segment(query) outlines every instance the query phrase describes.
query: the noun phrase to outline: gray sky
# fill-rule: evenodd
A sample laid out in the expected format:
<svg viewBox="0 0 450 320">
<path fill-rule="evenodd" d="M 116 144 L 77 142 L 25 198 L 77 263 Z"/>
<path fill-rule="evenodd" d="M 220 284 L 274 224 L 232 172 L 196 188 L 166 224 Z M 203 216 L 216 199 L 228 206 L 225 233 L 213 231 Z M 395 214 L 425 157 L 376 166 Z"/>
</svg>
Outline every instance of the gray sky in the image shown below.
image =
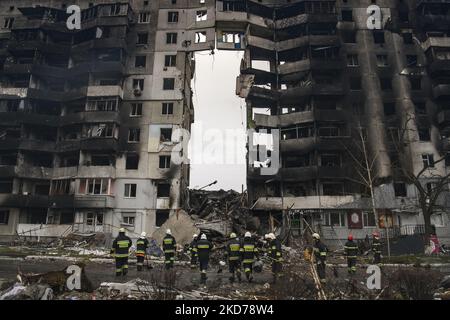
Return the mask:
<svg viewBox="0 0 450 320">
<path fill-rule="evenodd" d="M 191 161 L 191 167 L 190 188 L 200 188 L 217 179 L 217 184 L 206 189 L 234 189 L 240 192 L 242 184 L 246 189 L 245 182 L 246 178 L 245 153 L 245 139 L 244 135 L 246 123 L 245 118 L 245 101 L 235 95 L 236 78 L 240 72 L 240 62 L 244 53 L 236 51 L 220 51 L 216 50 L 214 56 L 206 52 L 200 52 L 196 54 L 196 73 L 192 83 L 194 94 L 193 99 L 195 111 L 195 121 L 192 126 L 191 144 L 189 150 L 189 157 Z"/>
</svg>

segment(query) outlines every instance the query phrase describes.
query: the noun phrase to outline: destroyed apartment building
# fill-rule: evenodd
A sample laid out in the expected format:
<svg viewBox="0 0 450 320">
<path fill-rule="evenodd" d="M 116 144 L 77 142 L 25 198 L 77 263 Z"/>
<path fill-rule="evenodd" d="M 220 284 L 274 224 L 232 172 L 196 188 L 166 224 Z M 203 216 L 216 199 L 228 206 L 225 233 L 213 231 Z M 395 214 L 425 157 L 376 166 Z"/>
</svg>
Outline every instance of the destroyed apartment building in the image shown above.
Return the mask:
<svg viewBox="0 0 450 320">
<path fill-rule="evenodd" d="M 173 134 L 177 128 L 189 129 L 194 117 L 190 82 L 195 70 L 194 53 L 198 51 L 227 50 L 244 51 L 236 93 L 247 102 L 247 128 L 271 134 L 274 140 L 271 156 L 278 158 L 281 167 L 275 174 L 264 175 L 260 164 L 250 163 L 247 168 L 248 210 L 272 229 L 289 228 L 293 235 L 302 235 L 309 225 L 319 230 L 329 242 L 346 238 L 350 230 L 358 240 L 372 233 L 377 215 L 384 230 L 398 235 L 423 233 L 424 225 L 418 193 L 411 177 L 416 177 L 427 192 L 446 176 L 450 165 L 448 133 L 450 129 L 450 1 L 365 0 L 311 1 L 244 0 L 74 1 L 81 9 L 81 30 L 68 30 L 66 26 L 68 1 L 0 1 L 0 236 L 6 238 L 18 235 L 35 237 L 60 236 L 72 232 L 101 232 L 114 235 L 120 226 L 127 226 L 133 237 L 143 231 L 150 234 L 178 209 L 184 207 L 189 183 L 189 165 L 171 162 L 170 153 L 178 141 Z M 431 221 L 438 238 L 450 242 L 449 195 L 446 189 L 438 194 Z M 256 147 L 249 138 L 248 149 Z M 373 17 L 367 13 L 370 6 L 374 12 Z"/>
</svg>

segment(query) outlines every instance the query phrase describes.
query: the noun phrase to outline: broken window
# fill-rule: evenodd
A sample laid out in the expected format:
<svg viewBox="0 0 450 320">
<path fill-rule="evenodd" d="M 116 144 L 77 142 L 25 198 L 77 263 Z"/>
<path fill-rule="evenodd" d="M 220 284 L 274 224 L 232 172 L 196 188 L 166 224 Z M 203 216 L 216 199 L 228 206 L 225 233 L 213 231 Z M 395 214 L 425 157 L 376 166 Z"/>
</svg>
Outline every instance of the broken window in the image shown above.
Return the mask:
<svg viewBox="0 0 450 320">
<path fill-rule="evenodd" d="M 91 155 L 91 158 L 90 165 L 95 166 L 106 166 L 115 165 L 114 160 L 111 156 L 107 155 Z"/>
<path fill-rule="evenodd" d="M 377 61 L 377 66 L 381 67 L 385 67 L 389 65 L 388 62 L 388 56 L 386 55 L 376 55 Z"/>
<path fill-rule="evenodd" d="M 407 67 L 416 66 L 417 66 L 417 55 L 406 55 Z"/>
<path fill-rule="evenodd" d="M 207 10 L 200 10 L 196 12 L 196 21 L 198 22 L 202 21 L 206 21 L 207 19 Z"/>
<path fill-rule="evenodd" d="M 34 193 L 37 195 L 49 195 L 50 189 L 50 183 L 39 183 L 34 186 Z"/>
<path fill-rule="evenodd" d="M 177 11 L 169 11 L 168 14 L 168 23 L 176 23 L 178 22 L 179 14 Z"/>
<path fill-rule="evenodd" d="M 419 128 L 418 130 L 419 140 L 422 141 L 430 141 L 431 139 L 430 132 L 430 128 Z"/>
<path fill-rule="evenodd" d="M 109 138 L 114 137 L 115 125 L 113 124 L 99 124 L 97 125 L 93 125 L 88 131 L 88 137 L 98 137 Z"/>
<path fill-rule="evenodd" d="M 347 56 L 347 66 L 355 67 L 359 66 L 358 55 L 356 54 L 350 54 L 348 55 Z"/>
<path fill-rule="evenodd" d="M 175 55 L 165 55 L 165 67 L 175 67 L 176 65 L 176 61 L 177 61 L 176 57 L 178 57 Z"/>
<path fill-rule="evenodd" d="M 160 131 L 160 141 L 163 142 L 167 142 L 171 141 L 172 135 L 172 129 L 170 128 L 161 128 Z"/>
<path fill-rule="evenodd" d="M 110 16 L 112 16 L 119 15 L 121 10 L 121 5 L 119 4 L 112 4 L 110 7 Z"/>
<path fill-rule="evenodd" d="M 11 29 L 13 25 L 15 19 L 10 17 L 4 19 L 4 23 L 3 28 L 6 29 Z"/>
<path fill-rule="evenodd" d="M 310 166 L 310 157 L 309 153 L 304 155 L 287 155 L 283 157 L 284 162 L 283 165 L 286 168 L 305 167 Z"/>
<path fill-rule="evenodd" d="M 136 198 L 137 186 L 137 184 L 125 184 L 124 193 L 124 197 L 129 198 Z"/>
<path fill-rule="evenodd" d="M 170 156 L 159 156 L 159 168 L 162 169 L 166 169 L 170 168 L 170 164 L 171 158 Z"/>
<path fill-rule="evenodd" d="M 238 12 L 243 12 L 246 10 L 245 3 L 240 1 L 223 1 L 223 9 L 221 9 L 225 12 L 229 11 Z"/>
<path fill-rule="evenodd" d="M 402 182 L 395 182 L 394 185 L 394 191 L 395 197 L 406 197 L 407 195 L 407 193 L 406 184 Z"/>
<path fill-rule="evenodd" d="M 195 35 L 195 43 L 205 43 L 207 38 L 206 35 L 206 31 L 199 31 L 201 32 L 196 32 Z"/>
<path fill-rule="evenodd" d="M 126 159 L 126 170 L 136 170 L 138 169 L 139 161 L 139 155 L 137 154 L 127 154 Z"/>
<path fill-rule="evenodd" d="M 175 86 L 175 78 L 164 78 L 163 81 L 163 90 L 174 90 Z"/>
<path fill-rule="evenodd" d="M 339 154 L 322 154 L 321 157 L 321 166 L 324 167 L 340 167 L 341 165 L 341 159 Z"/>
<path fill-rule="evenodd" d="M 423 164 L 425 168 L 434 168 L 434 158 L 433 154 L 422 154 L 422 158 Z"/>
<path fill-rule="evenodd" d="M 0 210 L 0 225 L 8 225 L 9 219 L 9 210 Z"/>
<path fill-rule="evenodd" d="M 59 195 L 70 194 L 72 190 L 71 191 L 71 186 L 72 180 L 68 179 L 61 179 L 59 180 L 53 180 L 51 183 L 51 195 Z"/>
<path fill-rule="evenodd" d="M 141 23 L 149 23 L 150 21 L 150 13 L 148 12 L 143 12 L 139 13 L 139 15 L 138 22 Z"/>
<path fill-rule="evenodd" d="M 47 209 L 45 208 L 36 208 L 32 209 L 28 209 L 26 213 L 26 222 L 24 223 L 35 224 L 46 224 L 47 222 Z"/>
<path fill-rule="evenodd" d="M 143 91 L 144 87 L 144 79 L 133 79 L 133 89 L 138 89 L 142 91 Z"/>
<path fill-rule="evenodd" d="M 222 32 L 222 37 L 221 39 L 223 43 L 232 43 L 237 44 L 241 42 L 241 33 L 237 32 Z"/>
<path fill-rule="evenodd" d="M 384 114 L 387 116 L 395 115 L 396 113 L 395 103 L 384 103 Z"/>
<path fill-rule="evenodd" d="M 155 217 L 155 225 L 156 227 L 160 227 L 168 220 L 170 211 L 168 210 L 156 210 Z"/>
<path fill-rule="evenodd" d="M 170 102 L 171 103 L 162 103 L 162 114 L 165 115 L 169 115 L 173 114 L 173 111 L 174 103 Z"/>
<path fill-rule="evenodd" d="M 344 185 L 341 183 L 323 183 L 322 186 L 323 195 L 333 196 L 337 196 L 344 195 Z"/>
<path fill-rule="evenodd" d="M 170 196 L 170 184 L 162 183 L 161 183 L 157 185 L 157 197 L 160 198 L 166 198 Z"/>
<path fill-rule="evenodd" d="M 136 44 L 139 45 L 143 45 L 148 44 L 148 33 L 146 32 L 144 33 L 138 33 L 137 36 L 137 40 Z"/>
<path fill-rule="evenodd" d="M 373 33 L 374 43 L 377 44 L 381 44 L 385 43 L 384 31 L 374 31 Z"/>
<path fill-rule="evenodd" d="M 9 180 L 0 180 L 0 193 L 12 193 L 13 185 L 13 180 L 11 179 Z"/>
<path fill-rule="evenodd" d="M 177 42 L 177 33 L 167 33 L 166 36 L 166 44 L 176 44 Z"/>
<path fill-rule="evenodd" d="M 130 116 L 135 117 L 143 116 L 142 115 L 142 103 L 132 103 L 131 106 Z"/>
<path fill-rule="evenodd" d="M 128 142 L 139 142 L 140 140 L 140 129 L 138 128 L 131 128 L 130 130 L 129 128 Z"/>
<path fill-rule="evenodd" d="M 145 68 L 146 66 L 146 58 L 148 58 L 144 55 L 140 56 L 136 56 L 135 59 L 135 67 L 138 68 Z"/>
</svg>

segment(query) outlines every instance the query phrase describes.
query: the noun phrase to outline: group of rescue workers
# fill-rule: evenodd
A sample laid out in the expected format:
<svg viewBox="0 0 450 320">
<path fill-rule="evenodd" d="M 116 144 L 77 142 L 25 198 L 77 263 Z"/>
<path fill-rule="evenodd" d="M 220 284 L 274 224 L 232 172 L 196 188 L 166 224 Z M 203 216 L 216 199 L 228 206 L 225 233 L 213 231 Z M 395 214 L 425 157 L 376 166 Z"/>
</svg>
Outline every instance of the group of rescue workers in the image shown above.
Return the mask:
<svg viewBox="0 0 450 320">
<path fill-rule="evenodd" d="M 266 256 L 271 264 L 273 279 L 274 283 L 281 274 L 283 261 L 281 241 L 272 233 L 266 234 L 259 250 L 255 239 L 250 232 L 246 232 L 241 240 L 235 233 L 231 233 L 225 247 L 225 254 L 228 264 L 230 275 L 229 282 L 234 282 L 236 276 L 240 283 L 242 268 L 248 282 L 253 280 L 254 267 L 262 255 Z M 206 234 L 203 233 L 199 236 L 195 233 L 188 248 L 191 268 L 199 267 L 201 284 L 207 281 L 207 271 L 211 252 L 214 248 L 213 244 L 208 240 Z M 132 245 L 132 240 L 125 233 L 125 229 L 121 228 L 117 237 L 113 242 L 111 253 L 116 259 L 116 276 L 126 275 L 128 270 L 128 262 L 129 250 Z M 321 240 L 319 234 L 315 233 L 312 236 L 314 243 L 313 247 L 314 261 L 320 281 L 325 282 L 326 276 L 326 261 L 328 249 Z M 173 268 L 176 256 L 176 240 L 168 228 L 162 242 L 162 250 L 164 254 L 165 269 L 169 270 Z M 357 244 L 353 240 L 353 236 L 349 235 L 344 247 L 348 265 L 349 274 L 356 273 L 356 262 L 359 249 Z M 146 238 L 146 233 L 142 232 L 141 236 L 136 242 L 137 271 L 142 271 L 149 242 Z M 381 246 L 379 233 L 373 232 L 372 249 L 375 264 L 379 264 L 381 260 Z"/>
</svg>

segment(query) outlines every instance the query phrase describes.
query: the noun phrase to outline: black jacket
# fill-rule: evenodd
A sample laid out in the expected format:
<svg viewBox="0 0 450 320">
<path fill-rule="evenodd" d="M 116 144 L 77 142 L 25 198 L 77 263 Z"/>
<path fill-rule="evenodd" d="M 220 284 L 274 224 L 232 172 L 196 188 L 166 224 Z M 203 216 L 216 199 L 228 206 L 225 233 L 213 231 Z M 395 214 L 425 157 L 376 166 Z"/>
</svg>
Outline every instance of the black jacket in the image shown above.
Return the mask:
<svg viewBox="0 0 450 320">
<path fill-rule="evenodd" d="M 231 261 L 237 261 L 241 259 L 241 243 L 239 239 L 238 238 L 234 238 L 234 239 L 229 240 L 226 247 L 227 251 L 228 260 Z"/>
<path fill-rule="evenodd" d="M 119 234 L 115 239 L 113 242 L 111 252 L 116 258 L 121 258 L 128 257 L 129 255 L 129 248 L 130 248 L 132 244 L 132 240 L 127 236 L 123 233 L 119 233 Z"/>
<path fill-rule="evenodd" d="M 176 242 L 175 238 L 171 235 L 166 234 L 166 235 L 163 239 L 163 249 L 164 253 L 175 253 L 176 246 Z"/>
<path fill-rule="evenodd" d="M 149 245 L 149 241 L 145 238 L 138 238 L 136 242 L 136 255 L 145 255 L 146 253 L 146 251 Z"/>
<path fill-rule="evenodd" d="M 350 240 L 346 242 L 344 247 L 346 256 L 349 258 L 356 258 L 358 253 L 358 245 L 353 241 Z"/>
<path fill-rule="evenodd" d="M 319 240 L 320 241 L 316 241 L 314 245 L 314 253 L 316 261 L 319 262 L 317 261 L 325 262 L 327 256 L 327 252 L 328 250 L 326 246 Z"/>
<path fill-rule="evenodd" d="M 199 260 L 209 260 L 209 255 L 212 248 L 212 246 L 210 242 L 207 240 L 201 239 L 197 241 L 196 249 L 197 247 L 197 252 Z"/>
<path fill-rule="evenodd" d="M 241 246 L 241 251 L 242 259 L 243 263 L 253 263 L 255 258 L 258 255 L 258 251 L 252 238 L 244 238 L 244 239 Z"/>
<path fill-rule="evenodd" d="M 274 239 L 269 242 L 269 248 L 268 252 L 269 256 L 272 260 L 273 261 L 281 262 L 282 260 L 282 251 L 281 247 L 282 247 L 281 243 L 278 239 Z"/>
</svg>

